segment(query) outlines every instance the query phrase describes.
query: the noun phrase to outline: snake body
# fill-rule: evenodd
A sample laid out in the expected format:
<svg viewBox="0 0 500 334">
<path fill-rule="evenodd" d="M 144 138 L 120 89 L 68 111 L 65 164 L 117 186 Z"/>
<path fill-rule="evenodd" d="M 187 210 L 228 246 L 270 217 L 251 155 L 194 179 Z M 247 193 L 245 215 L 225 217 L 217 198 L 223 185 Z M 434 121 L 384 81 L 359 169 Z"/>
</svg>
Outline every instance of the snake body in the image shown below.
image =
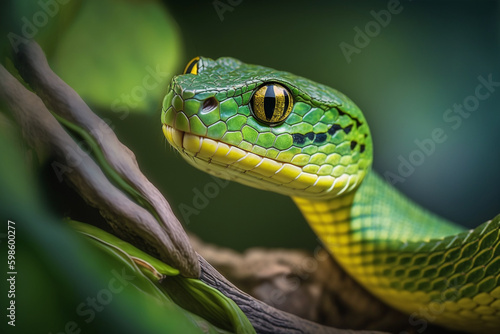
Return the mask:
<svg viewBox="0 0 500 334">
<path fill-rule="evenodd" d="M 373 155 L 371 135 L 365 119 L 359 108 L 345 95 L 331 88 L 292 74 L 256 65 L 249 65 L 232 58 L 209 59 L 197 57 L 188 63 L 183 74 L 174 77 L 164 99 L 161 120 L 166 138 L 190 164 L 210 174 L 261 189 L 277 192 L 292 197 L 311 227 L 331 254 L 345 270 L 369 291 L 388 304 L 409 314 L 409 324 L 421 331 L 428 321 L 450 328 L 480 333 L 498 333 L 500 329 L 500 215 L 472 230 L 466 230 L 423 209 L 408 199 L 370 170 Z"/>
</svg>

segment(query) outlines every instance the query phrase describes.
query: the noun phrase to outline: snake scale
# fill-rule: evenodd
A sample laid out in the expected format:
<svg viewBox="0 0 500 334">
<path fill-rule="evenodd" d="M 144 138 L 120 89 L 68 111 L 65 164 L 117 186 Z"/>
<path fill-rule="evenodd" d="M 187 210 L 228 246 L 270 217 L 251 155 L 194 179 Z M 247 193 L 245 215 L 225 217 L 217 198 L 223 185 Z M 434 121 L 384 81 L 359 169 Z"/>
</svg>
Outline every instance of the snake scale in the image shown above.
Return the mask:
<svg viewBox="0 0 500 334">
<path fill-rule="evenodd" d="M 360 109 L 345 95 L 329 87 L 292 74 L 260 66 L 246 64 L 232 58 L 213 59 L 197 57 L 188 63 L 183 74 L 173 77 L 163 103 L 161 119 L 164 134 L 169 142 L 189 164 L 213 175 L 292 197 L 313 230 L 331 254 L 349 274 L 379 299 L 409 315 L 409 323 L 416 326 L 420 322 L 432 322 L 453 329 L 477 333 L 500 333 L 500 215 L 472 230 L 466 230 L 419 207 L 370 170 L 373 156 L 372 141 L 368 125 Z"/>
</svg>

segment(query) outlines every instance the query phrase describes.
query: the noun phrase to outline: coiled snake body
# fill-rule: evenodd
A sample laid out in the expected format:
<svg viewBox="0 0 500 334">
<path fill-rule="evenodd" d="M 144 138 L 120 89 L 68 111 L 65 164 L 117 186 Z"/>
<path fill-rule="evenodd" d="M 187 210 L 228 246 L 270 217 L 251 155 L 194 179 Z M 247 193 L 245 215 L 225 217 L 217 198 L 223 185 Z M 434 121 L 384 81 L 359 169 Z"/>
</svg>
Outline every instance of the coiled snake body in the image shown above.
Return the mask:
<svg viewBox="0 0 500 334">
<path fill-rule="evenodd" d="M 164 101 L 161 119 L 165 136 L 189 163 L 208 173 L 261 189 L 273 191 L 292 197 L 311 227 L 332 255 L 346 271 L 372 293 L 388 304 L 410 315 L 410 322 L 420 318 L 451 328 L 480 333 L 498 333 L 500 329 L 500 215 L 472 230 L 466 230 L 424 210 L 410 201 L 370 170 L 372 159 L 372 142 L 368 124 L 358 107 L 346 96 L 331 88 L 288 73 L 254 65 L 249 65 L 231 58 L 210 59 L 197 57 L 187 64 L 184 74 L 173 78 Z"/>
</svg>

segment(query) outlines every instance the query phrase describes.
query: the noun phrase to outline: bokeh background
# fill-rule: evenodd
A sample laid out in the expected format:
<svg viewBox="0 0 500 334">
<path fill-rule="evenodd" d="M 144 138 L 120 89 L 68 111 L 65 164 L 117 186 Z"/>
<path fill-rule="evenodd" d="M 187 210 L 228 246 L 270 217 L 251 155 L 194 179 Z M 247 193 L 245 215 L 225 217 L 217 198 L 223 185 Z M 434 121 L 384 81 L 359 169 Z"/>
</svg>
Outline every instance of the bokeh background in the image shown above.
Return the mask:
<svg viewBox="0 0 500 334">
<path fill-rule="evenodd" d="M 394 186 L 420 205 L 464 226 L 474 227 L 500 213 L 500 86 L 455 131 L 443 119 L 444 111 L 473 94 L 481 76 L 500 82 L 500 3 L 496 1 L 400 1 L 401 12 L 391 16 L 391 21 L 348 61 L 340 48 L 341 42 L 353 45 L 357 26 L 362 30 L 374 18 L 371 13 L 387 9 L 388 1 L 319 1 L 310 3 L 295 1 L 184 1 L 142 2 L 127 0 L 75 1 L 59 6 L 59 11 L 37 30 L 35 37 L 43 47 L 54 70 L 68 83 L 78 91 L 96 113 L 110 122 L 121 140 L 133 150 L 143 171 L 163 193 L 186 228 L 206 241 L 241 251 L 254 246 L 314 249 L 319 243 L 290 198 L 232 183 L 219 188 L 218 194 L 197 214 L 183 217 L 180 207 L 193 206 L 195 192 L 214 182 L 213 178 L 189 165 L 168 146 L 161 131 L 160 120 L 161 101 L 171 76 L 182 71 L 186 62 L 198 55 L 214 58 L 232 56 L 245 62 L 263 65 L 297 74 L 338 89 L 350 97 L 364 112 L 369 123 L 374 141 L 374 170 L 380 173 L 397 172 L 400 156 L 407 158 L 417 147 L 414 141 L 429 138 L 434 128 L 442 128 L 448 137 L 405 181 Z M 42 260 L 59 259 L 60 263 L 71 263 L 71 258 L 60 259 L 61 249 L 56 244 L 78 253 L 82 246 L 65 234 L 46 236 L 45 242 L 38 242 L 33 226 L 43 233 L 45 220 L 53 229 L 59 217 L 68 216 L 86 222 L 98 221 L 98 213 L 86 206 L 70 188 L 56 182 L 53 172 L 42 159 L 39 165 L 30 163 L 22 153 L 26 147 L 20 142 L 15 146 L 21 150 L 2 151 L 2 186 L 1 220 L 19 219 L 24 225 L 25 256 L 41 251 Z M 8 64 L 8 32 L 22 33 L 24 22 L 42 9 L 35 1 L 11 1 L 2 3 L 0 28 L 2 33 L 2 64 Z M 2 119 L 3 147 L 8 148 L 17 142 L 8 140 L 18 136 L 14 125 Z M 159 73 L 157 84 L 140 97 L 124 97 L 140 90 L 147 74 Z M 37 209 L 27 212 L 32 202 L 44 213 L 34 218 Z M 35 266 L 36 260 L 26 261 L 24 267 Z M 37 269 L 38 274 L 49 269 L 45 266 Z M 25 276 L 24 287 L 32 284 Z"/>
</svg>

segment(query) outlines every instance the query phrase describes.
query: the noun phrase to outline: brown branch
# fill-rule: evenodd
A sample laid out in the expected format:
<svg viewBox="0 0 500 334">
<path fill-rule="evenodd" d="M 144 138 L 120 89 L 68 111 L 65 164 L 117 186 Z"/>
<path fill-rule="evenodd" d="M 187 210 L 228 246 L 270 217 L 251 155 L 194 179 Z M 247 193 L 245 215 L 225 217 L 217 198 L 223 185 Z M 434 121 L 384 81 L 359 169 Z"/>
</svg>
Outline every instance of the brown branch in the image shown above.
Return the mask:
<svg viewBox="0 0 500 334">
<path fill-rule="evenodd" d="M 9 110 L 20 125 L 27 143 L 40 155 L 48 151 L 56 157 L 54 162 L 64 166 L 64 179 L 70 183 L 91 206 L 97 207 L 116 233 L 139 248 L 181 270 L 183 275 L 191 277 L 199 277 L 205 282 L 234 300 L 246 314 L 258 333 L 355 333 L 352 331 L 342 330 L 320 325 L 272 307 L 240 290 L 227 280 L 200 256 L 195 253 L 181 225 L 172 212 L 167 202 L 155 187 L 141 173 L 131 151 L 120 143 L 112 131 L 88 107 L 73 89 L 67 85 L 51 71 L 40 47 L 35 43 L 30 42 L 22 46 L 17 56 L 17 66 L 25 81 L 35 90 L 36 94 L 28 90 L 4 68 L 0 65 L 0 101 Z M 108 180 L 100 168 L 65 131 L 49 111 L 49 109 L 85 129 L 95 137 L 110 164 L 135 188 L 146 198 L 159 215 L 161 221 L 159 224 L 150 212 L 133 202 Z"/>
</svg>

